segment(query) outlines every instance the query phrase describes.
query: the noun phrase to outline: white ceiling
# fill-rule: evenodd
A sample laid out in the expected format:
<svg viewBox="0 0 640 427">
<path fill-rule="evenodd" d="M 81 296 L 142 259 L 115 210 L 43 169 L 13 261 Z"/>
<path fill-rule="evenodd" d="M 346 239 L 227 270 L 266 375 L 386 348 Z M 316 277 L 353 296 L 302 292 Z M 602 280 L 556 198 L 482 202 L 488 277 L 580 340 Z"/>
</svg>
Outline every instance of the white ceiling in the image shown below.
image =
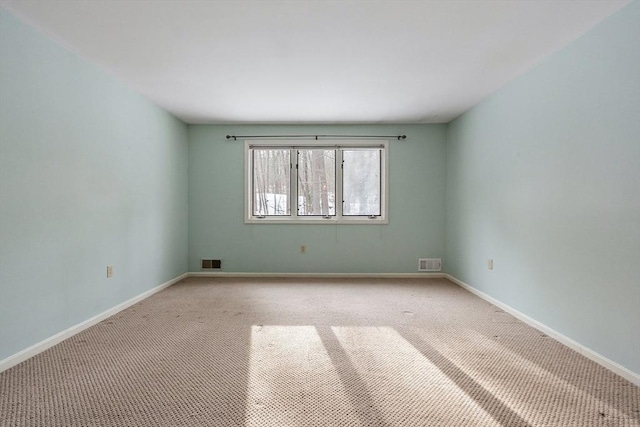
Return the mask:
<svg viewBox="0 0 640 427">
<path fill-rule="evenodd" d="M 0 0 L 0 6 L 41 30 L 82 57 L 98 65 L 135 90 L 188 123 L 447 123 L 519 74 L 585 32 L 629 1 L 605 0 L 535 1 L 531 0 L 411 1 L 244 1 L 155 0 L 133 1 Z"/>
</svg>

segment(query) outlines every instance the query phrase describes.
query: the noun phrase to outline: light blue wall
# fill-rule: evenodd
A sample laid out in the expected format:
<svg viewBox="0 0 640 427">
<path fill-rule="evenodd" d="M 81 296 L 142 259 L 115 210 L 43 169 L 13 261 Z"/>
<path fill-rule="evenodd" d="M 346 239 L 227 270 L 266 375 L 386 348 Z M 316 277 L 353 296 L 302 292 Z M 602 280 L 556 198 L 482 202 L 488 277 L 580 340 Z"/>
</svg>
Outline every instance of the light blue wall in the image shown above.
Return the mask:
<svg viewBox="0 0 640 427">
<path fill-rule="evenodd" d="M 200 271 L 199 264 L 202 258 L 222 259 L 223 271 L 240 272 L 332 272 L 349 273 L 402 272 L 417 273 L 417 258 L 422 257 L 442 257 L 444 252 L 445 125 L 343 126 L 199 126 L 189 126 L 189 271 Z M 230 142 L 225 139 L 225 134 L 253 135 L 294 134 L 340 134 L 391 135 L 403 133 L 409 137 L 404 141 L 390 141 L 389 158 L 390 187 L 389 225 L 305 225 L 243 224 L 243 172 L 244 150 L 243 142 Z M 303 244 L 307 246 L 307 254 L 300 254 L 299 247 Z"/>
<path fill-rule="evenodd" d="M 187 177 L 188 149 L 187 126 L 102 72 L 2 10 L 0 19 L 0 360 L 5 358 L 187 271 Z M 114 278 L 106 279 L 106 264 L 114 265 Z"/>
<path fill-rule="evenodd" d="M 640 4 L 634 2 L 570 45 L 514 81 L 450 124 L 447 136 L 447 271 L 461 280 L 522 312 L 636 373 L 640 372 Z M 487 270 L 486 262 L 490 257 L 496 261 L 494 271 Z"/>
</svg>

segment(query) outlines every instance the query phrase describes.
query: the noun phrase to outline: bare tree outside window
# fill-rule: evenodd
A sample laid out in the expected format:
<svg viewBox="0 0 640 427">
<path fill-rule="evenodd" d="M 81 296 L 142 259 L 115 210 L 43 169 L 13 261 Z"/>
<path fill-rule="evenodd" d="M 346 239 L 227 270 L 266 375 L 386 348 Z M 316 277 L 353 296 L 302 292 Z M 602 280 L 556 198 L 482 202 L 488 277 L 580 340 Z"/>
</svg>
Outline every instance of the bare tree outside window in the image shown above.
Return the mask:
<svg viewBox="0 0 640 427">
<path fill-rule="evenodd" d="M 290 150 L 286 149 L 255 149 L 252 151 L 253 159 L 253 215 L 259 216 L 272 215 L 277 216 L 281 215 L 283 216 L 290 215 L 290 204 L 289 200 L 290 188 L 290 173 L 291 167 L 290 154 Z"/>
<path fill-rule="evenodd" d="M 335 216 L 335 150 L 313 149 L 300 149 L 298 153 L 298 215 L 305 216 Z"/>
<path fill-rule="evenodd" d="M 348 216 L 379 216 L 381 213 L 381 164 L 380 159 L 381 153 L 379 149 L 369 149 L 365 150 L 343 150 L 343 215 Z"/>
</svg>

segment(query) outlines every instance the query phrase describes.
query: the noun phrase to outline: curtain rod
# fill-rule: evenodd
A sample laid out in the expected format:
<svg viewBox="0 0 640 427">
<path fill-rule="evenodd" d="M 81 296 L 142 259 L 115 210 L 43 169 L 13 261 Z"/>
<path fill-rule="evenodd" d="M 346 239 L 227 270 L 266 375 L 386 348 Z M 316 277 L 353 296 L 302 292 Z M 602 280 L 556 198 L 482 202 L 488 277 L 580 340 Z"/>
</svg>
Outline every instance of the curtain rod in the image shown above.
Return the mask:
<svg viewBox="0 0 640 427">
<path fill-rule="evenodd" d="M 361 139 L 384 138 L 391 138 L 399 140 L 404 140 L 408 137 L 405 135 L 267 135 L 263 136 L 257 135 L 226 135 L 226 139 L 237 141 L 238 138 L 243 139 L 279 139 L 302 138 L 314 138 L 315 140 L 322 139 L 339 139 L 352 138 Z"/>
</svg>

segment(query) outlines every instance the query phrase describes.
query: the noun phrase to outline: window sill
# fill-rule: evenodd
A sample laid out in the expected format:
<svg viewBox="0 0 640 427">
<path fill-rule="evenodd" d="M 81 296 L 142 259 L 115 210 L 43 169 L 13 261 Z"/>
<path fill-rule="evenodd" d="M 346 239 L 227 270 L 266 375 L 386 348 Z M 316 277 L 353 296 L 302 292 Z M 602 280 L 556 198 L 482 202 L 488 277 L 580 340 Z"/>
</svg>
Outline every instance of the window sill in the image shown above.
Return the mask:
<svg viewBox="0 0 640 427">
<path fill-rule="evenodd" d="M 333 218 L 324 219 L 312 218 L 295 219 L 287 218 L 277 218 L 270 217 L 266 218 L 245 218 L 244 223 L 247 224 L 280 224 L 303 225 L 384 225 L 388 224 L 388 220 L 385 218 L 375 218 L 377 219 L 359 218 L 355 219 Z"/>
</svg>

